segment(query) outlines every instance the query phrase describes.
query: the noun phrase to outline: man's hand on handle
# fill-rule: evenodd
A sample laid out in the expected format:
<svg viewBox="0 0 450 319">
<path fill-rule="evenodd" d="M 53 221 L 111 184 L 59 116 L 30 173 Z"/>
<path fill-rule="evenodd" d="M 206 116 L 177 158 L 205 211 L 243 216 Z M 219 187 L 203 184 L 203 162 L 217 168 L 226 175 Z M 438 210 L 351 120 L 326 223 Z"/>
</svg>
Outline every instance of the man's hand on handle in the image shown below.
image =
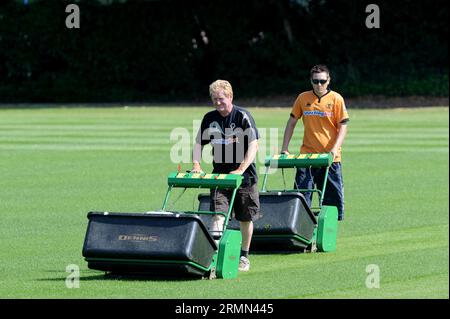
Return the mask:
<svg viewBox="0 0 450 319">
<path fill-rule="evenodd" d="M 232 171 L 228 174 L 234 174 L 241 175 L 245 172 L 244 171 L 240 169 L 237 169 Z"/>
<path fill-rule="evenodd" d="M 203 173 L 203 169 L 202 171 L 200 164 L 196 163 L 194 163 L 194 165 L 191 171 L 193 173 Z"/>
</svg>

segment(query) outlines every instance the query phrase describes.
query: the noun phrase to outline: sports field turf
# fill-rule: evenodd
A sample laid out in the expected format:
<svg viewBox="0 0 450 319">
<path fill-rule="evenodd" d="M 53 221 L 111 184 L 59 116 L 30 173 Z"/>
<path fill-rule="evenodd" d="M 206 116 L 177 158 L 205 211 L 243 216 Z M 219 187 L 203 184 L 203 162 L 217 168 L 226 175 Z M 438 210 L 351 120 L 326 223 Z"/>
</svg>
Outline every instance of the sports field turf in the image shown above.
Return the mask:
<svg viewBox="0 0 450 319">
<path fill-rule="evenodd" d="M 449 190 L 448 186 L 449 156 L 449 120 L 448 107 L 436 108 L 365 110 L 349 109 L 351 118 L 348 135 L 344 144 L 343 165 L 346 202 L 346 220 L 339 225 L 337 251 L 332 253 L 251 255 L 251 272 L 241 273 L 235 280 L 169 280 L 106 279 L 101 272 L 88 269 L 81 252 L 87 225 L 87 213 L 92 210 L 116 212 L 143 212 L 160 208 L 165 194 L 167 173 L 177 170 L 177 163 L 171 163 L 170 150 L 179 140 L 169 140 L 173 127 L 186 128 L 192 140 L 192 120 L 201 118 L 208 108 L 118 108 L 56 108 L 0 110 L 0 298 L 449 298 Z M 249 108 L 260 130 L 277 127 L 279 144 L 290 109 Z M 66 288 L 66 267 L 69 263 L 80 267 L 80 288 Z M 380 287 L 370 289 L 366 287 L 367 265 L 376 265 L 380 272 Z M 175 207 L 191 209 L 196 206 L 195 194 L 186 192 Z M 269 187 L 282 185 L 281 173 L 269 178 Z M 293 152 L 300 144 L 301 132 L 297 129 L 290 148 Z M 274 152 L 274 146 L 267 145 L 265 152 Z M 189 169 L 190 165 L 182 162 L 182 169 Z M 291 185 L 292 174 L 286 177 Z"/>
</svg>

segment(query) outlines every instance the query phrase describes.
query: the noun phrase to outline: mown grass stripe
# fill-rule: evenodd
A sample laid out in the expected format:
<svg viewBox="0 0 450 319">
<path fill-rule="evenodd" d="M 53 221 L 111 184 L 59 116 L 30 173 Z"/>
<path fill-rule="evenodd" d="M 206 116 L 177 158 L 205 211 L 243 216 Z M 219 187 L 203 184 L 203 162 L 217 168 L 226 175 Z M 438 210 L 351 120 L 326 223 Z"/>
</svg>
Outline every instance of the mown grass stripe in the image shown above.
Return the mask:
<svg viewBox="0 0 450 319">
<path fill-rule="evenodd" d="M 102 272 L 89 270 L 81 254 L 87 223 L 86 213 L 91 210 L 126 212 L 142 212 L 161 208 L 167 185 L 167 173 L 177 169 L 178 164 L 171 161 L 169 152 L 177 141 L 168 141 L 173 127 L 183 128 L 192 134 L 192 121 L 201 118 L 210 108 L 101 108 L 55 109 L 36 110 L 0 110 L 0 189 L 0 239 L 2 246 L 0 253 L 0 298 L 217 298 L 362 298 L 448 298 L 448 108 L 385 110 L 351 110 L 349 133 L 344 144 L 343 161 L 346 201 L 346 219 L 339 225 L 338 249 L 334 253 L 257 255 L 250 251 L 251 269 L 234 280 L 155 280 L 105 279 Z M 249 108 L 259 128 L 278 127 L 278 145 L 266 146 L 268 154 L 281 144 L 282 132 L 289 115 L 290 109 Z M 377 290 L 365 288 L 366 268 L 370 264 L 379 264 L 381 273 L 381 288 Z M 81 289 L 67 289 L 65 284 L 67 264 L 79 265 L 81 273 Z M 177 203 L 176 210 L 197 208 L 196 194 L 186 192 Z M 291 152 L 301 146 L 301 122 L 291 142 Z M 283 182 L 280 172 L 269 178 L 270 187 L 278 188 Z M 290 186 L 295 172 L 286 172 L 286 181 Z M 191 168 L 190 163 L 181 163 L 183 170 Z M 210 172 L 211 164 L 202 167 Z"/>
</svg>

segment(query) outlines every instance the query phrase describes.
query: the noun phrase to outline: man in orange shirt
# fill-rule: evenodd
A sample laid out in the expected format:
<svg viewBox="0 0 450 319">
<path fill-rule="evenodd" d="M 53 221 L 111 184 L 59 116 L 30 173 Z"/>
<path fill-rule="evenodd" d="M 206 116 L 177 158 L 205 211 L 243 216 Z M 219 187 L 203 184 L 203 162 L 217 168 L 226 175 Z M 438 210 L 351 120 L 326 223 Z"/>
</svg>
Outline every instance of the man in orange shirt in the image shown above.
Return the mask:
<svg viewBox="0 0 450 319">
<path fill-rule="evenodd" d="M 330 81 L 330 73 L 326 65 L 316 65 L 311 69 L 310 78 L 313 90 L 304 92 L 299 95 L 295 102 L 285 129 L 282 149 L 282 153 L 289 154 L 288 147 L 298 120 L 302 118 L 304 126 L 304 135 L 300 153 L 326 153 L 331 152 L 333 156 L 333 162 L 330 168 L 326 188 L 323 204 L 337 207 L 339 221 L 344 219 L 344 192 L 341 162 L 341 147 L 347 132 L 347 125 L 349 118 L 342 96 L 328 88 Z M 315 183 L 320 190 L 323 186 L 325 168 L 298 168 L 294 187 L 300 189 L 312 189 Z M 311 205 L 312 192 L 305 192 L 305 197 L 309 205 Z"/>
</svg>

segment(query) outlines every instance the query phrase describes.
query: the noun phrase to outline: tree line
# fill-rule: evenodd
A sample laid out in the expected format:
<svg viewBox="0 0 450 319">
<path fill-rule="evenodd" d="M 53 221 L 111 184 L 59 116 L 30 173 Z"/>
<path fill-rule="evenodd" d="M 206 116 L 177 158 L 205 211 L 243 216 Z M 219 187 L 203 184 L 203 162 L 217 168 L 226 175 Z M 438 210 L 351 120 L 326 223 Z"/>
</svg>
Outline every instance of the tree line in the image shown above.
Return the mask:
<svg viewBox="0 0 450 319">
<path fill-rule="evenodd" d="M 379 28 L 368 28 L 366 24 L 368 1 L 330 0 L 247 0 L 243 1 L 225 0 L 105 1 L 63 1 L 49 0 L 45 1 L 31 1 L 25 5 L 22 1 L 7 1 L 0 3 L 0 102 L 104 102 L 195 101 L 203 99 L 208 93 L 208 84 L 219 78 L 229 80 L 240 97 L 260 97 L 295 93 L 309 88 L 309 70 L 314 64 L 325 63 L 331 68 L 332 88 L 348 96 L 374 95 L 403 96 L 415 95 L 448 96 L 448 7 L 445 1 L 402 0 L 376 0 L 379 11 Z M 70 3 L 76 3 L 80 11 L 80 28 L 68 29 L 65 24 L 68 14 L 65 10 Z"/>
</svg>

